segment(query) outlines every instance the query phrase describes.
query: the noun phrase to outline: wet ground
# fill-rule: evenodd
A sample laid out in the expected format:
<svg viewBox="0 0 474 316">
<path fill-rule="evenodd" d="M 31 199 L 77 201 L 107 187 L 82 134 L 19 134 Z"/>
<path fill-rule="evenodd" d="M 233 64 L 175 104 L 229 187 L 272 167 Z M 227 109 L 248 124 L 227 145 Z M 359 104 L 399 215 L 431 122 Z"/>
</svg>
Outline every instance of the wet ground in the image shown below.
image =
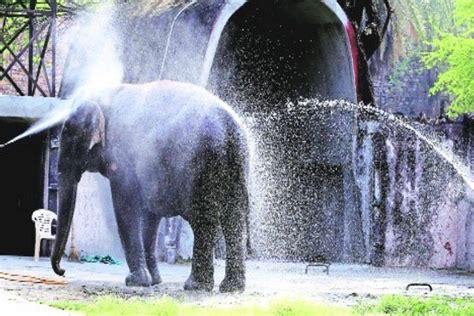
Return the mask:
<svg viewBox="0 0 474 316">
<path fill-rule="evenodd" d="M 66 280 L 66 285 L 50 285 L 22 283 L 0 279 L 0 292 L 32 301 L 79 300 L 92 300 L 98 295 L 110 294 L 122 296 L 157 297 L 167 295 L 183 301 L 197 303 L 201 305 L 222 305 L 246 303 L 259 303 L 281 298 L 296 299 L 307 299 L 315 301 L 351 305 L 362 299 L 373 298 L 386 294 L 401 294 L 405 293 L 424 294 L 428 289 L 405 290 L 407 284 L 414 282 L 430 283 L 433 288 L 432 294 L 440 295 L 461 296 L 474 295 L 474 274 L 458 271 L 433 270 L 398 268 L 378 268 L 365 265 L 332 264 L 328 275 L 320 268 L 312 268 L 305 274 L 306 264 L 262 261 L 247 261 L 247 290 L 242 294 L 237 295 L 221 294 L 217 293 L 217 284 L 222 280 L 224 272 L 224 262 L 219 260 L 215 262 L 216 276 L 216 286 L 213 293 L 191 293 L 183 290 L 183 285 L 190 271 L 190 264 L 169 265 L 164 263 L 160 265 L 163 283 L 152 288 L 128 288 L 123 285 L 127 270 L 126 265 L 108 265 L 100 263 L 71 263 L 64 260 L 62 265 L 66 270 L 66 278 L 59 278 L 52 272 L 48 258 L 43 258 L 38 262 L 34 262 L 31 257 L 22 257 L 0 256 L 0 272 L 15 273 L 32 276 Z"/>
</svg>

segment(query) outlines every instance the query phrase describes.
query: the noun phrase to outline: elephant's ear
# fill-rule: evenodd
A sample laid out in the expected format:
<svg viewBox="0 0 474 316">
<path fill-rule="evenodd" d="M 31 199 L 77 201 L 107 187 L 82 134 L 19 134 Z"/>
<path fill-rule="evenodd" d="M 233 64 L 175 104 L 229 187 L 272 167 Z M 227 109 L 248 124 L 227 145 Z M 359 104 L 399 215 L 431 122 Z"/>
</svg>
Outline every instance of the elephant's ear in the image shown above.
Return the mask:
<svg viewBox="0 0 474 316">
<path fill-rule="evenodd" d="M 75 110 L 66 121 L 64 125 L 61 137 L 61 151 L 65 152 L 67 157 L 75 157 L 76 160 L 86 159 L 88 153 L 96 144 L 105 144 L 105 117 L 99 105 L 92 102 L 81 102 L 81 104 L 77 106 Z"/>
<path fill-rule="evenodd" d="M 102 111 L 98 105 L 95 105 L 96 109 L 95 109 L 91 124 L 91 136 L 90 143 L 88 149 L 89 150 L 91 150 L 95 145 L 99 144 L 103 146 L 105 146 L 105 119 L 104 115 Z"/>
</svg>

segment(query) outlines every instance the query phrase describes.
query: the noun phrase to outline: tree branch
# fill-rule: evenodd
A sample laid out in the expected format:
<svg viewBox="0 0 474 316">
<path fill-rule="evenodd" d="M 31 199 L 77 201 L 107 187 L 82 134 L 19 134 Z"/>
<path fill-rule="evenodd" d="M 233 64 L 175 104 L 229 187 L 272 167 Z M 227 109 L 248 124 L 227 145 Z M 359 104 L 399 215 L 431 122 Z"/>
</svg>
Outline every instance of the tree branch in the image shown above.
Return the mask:
<svg viewBox="0 0 474 316">
<path fill-rule="evenodd" d="M 386 8 L 387 15 L 385 21 L 381 34 L 381 39 L 383 40 L 387 31 L 391 18 L 391 16 L 394 12 L 390 4 L 389 0 L 384 0 L 384 4 Z"/>
</svg>

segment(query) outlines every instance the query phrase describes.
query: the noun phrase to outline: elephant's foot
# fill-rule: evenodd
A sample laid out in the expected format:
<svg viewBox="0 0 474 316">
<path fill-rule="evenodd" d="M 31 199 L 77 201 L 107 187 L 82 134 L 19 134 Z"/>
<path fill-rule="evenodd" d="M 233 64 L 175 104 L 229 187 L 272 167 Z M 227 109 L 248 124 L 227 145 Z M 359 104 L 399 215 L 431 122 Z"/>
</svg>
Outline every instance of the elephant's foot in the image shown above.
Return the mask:
<svg viewBox="0 0 474 316">
<path fill-rule="evenodd" d="M 190 276 L 184 285 L 184 290 L 191 291 L 205 291 L 209 292 L 213 290 L 214 284 L 212 283 L 215 283 L 210 281 L 208 282 L 198 282 L 196 281 Z"/>
<path fill-rule="evenodd" d="M 152 280 L 152 285 L 157 285 L 163 282 L 162 281 L 159 271 L 157 263 L 157 260 L 155 256 L 149 256 L 146 261 L 148 269 L 148 270 L 150 273 Z"/>
<path fill-rule="evenodd" d="M 152 271 L 150 272 L 152 280 L 151 284 L 153 285 L 157 285 L 162 283 L 162 280 L 159 272 L 157 271 Z"/>
<path fill-rule="evenodd" d="M 129 274 L 126 278 L 125 280 L 126 286 L 133 287 L 147 287 L 151 286 L 153 281 L 151 276 L 149 272 L 148 271 L 144 269 L 139 269 L 141 270 L 134 271 Z"/>
<path fill-rule="evenodd" d="M 226 276 L 219 286 L 219 290 L 221 293 L 238 292 L 243 292 L 245 289 L 245 277 L 228 277 Z"/>
</svg>

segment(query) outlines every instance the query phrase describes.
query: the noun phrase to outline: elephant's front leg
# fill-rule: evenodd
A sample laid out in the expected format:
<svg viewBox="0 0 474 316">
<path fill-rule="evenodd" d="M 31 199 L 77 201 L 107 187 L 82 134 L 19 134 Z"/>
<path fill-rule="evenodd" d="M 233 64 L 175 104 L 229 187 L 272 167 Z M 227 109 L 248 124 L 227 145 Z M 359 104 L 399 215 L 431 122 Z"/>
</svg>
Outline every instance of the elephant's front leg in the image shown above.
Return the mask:
<svg viewBox="0 0 474 316">
<path fill-rule="evenodd" d="M 120 237 L 125 254 L 130 273 L 126 278 L 126 286 L 149 286 L 153 283 L 146 264 L 144 246 L 142 236 L 142 208 L 140 195 L 137 183 L 128 177 L 114 177 L 111 181 L 111 185 L 114 208 Z"/>
<path fill-rule="evenodd" d="M 191 274 L 185 283 L 184 290 L 197 290 L 212 291 L 214 284 L 213 250 L 217 230 L 218 226 L 217 217 L 213 219 L 202 217 L 198 215 L 196 219 L 190 221 L 191 226 L 194 234 L 193 259 L 192 263 Z"/>
<path fill-rule="evenodd" d="M 143 238 L 145 253 L 145 257 L 147 266 L 152 278 L 152 285 L 160 284 L 162 280 L 159 272 L 156 255 L 157 238 L 160 220 L 161 220 L 161 216 L 159 216 L 149 211 L 145 211 L 143 219 Z"/>
</svg>

